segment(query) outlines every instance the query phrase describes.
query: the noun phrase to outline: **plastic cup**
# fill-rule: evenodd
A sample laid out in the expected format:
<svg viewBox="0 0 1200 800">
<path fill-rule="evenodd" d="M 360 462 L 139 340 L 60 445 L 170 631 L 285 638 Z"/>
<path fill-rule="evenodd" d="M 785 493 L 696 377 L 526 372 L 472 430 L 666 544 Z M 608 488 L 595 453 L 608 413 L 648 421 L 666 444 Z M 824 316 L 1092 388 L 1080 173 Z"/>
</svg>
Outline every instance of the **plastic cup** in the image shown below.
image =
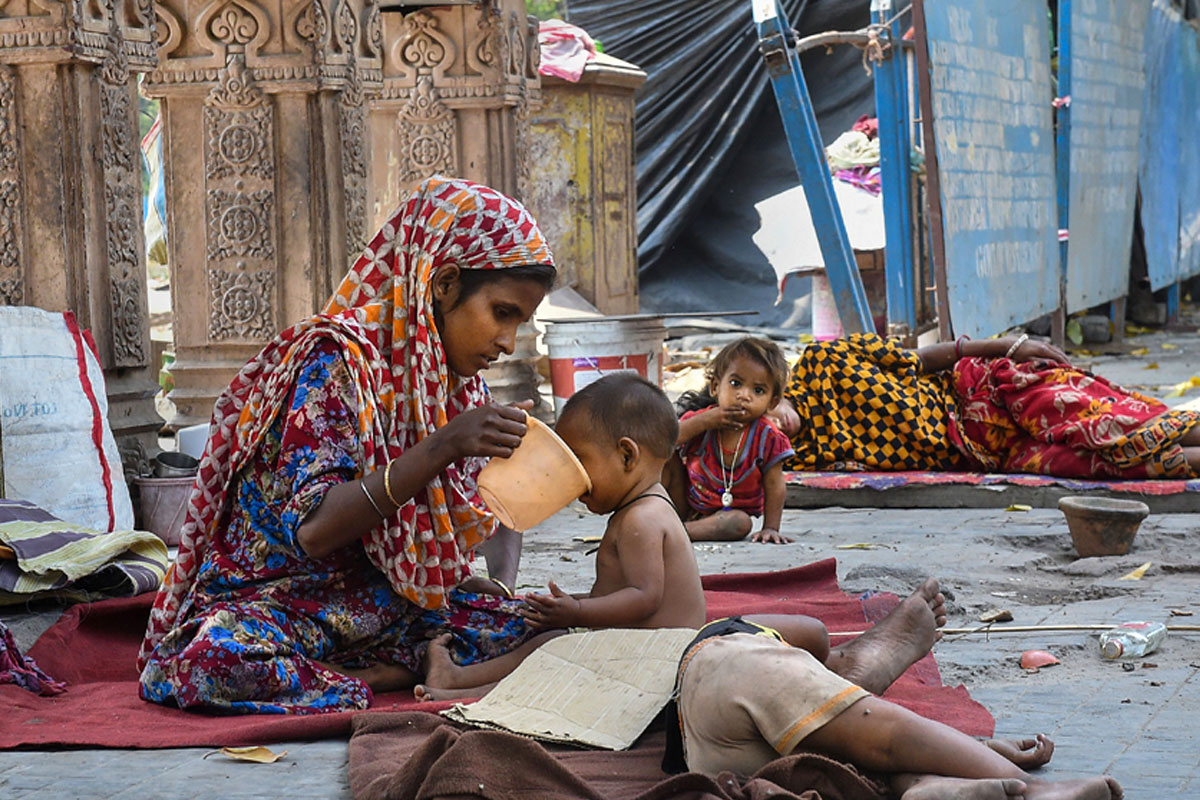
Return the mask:
<svg viewBox="0 0 1200 800">
<path fill-rule="evenodd" d="M 592 488 L 591 482 L 581 463 L 561 438 L 550 428 L 535 418 L 527 416 L 527 431 L 520 444 L 508 458 L 492 458 L 480 472 L 478 480 L 479 493 L 488 507 L 502 524 L 516 531 L 526 530 L 540 523 Z"/>
</svg>

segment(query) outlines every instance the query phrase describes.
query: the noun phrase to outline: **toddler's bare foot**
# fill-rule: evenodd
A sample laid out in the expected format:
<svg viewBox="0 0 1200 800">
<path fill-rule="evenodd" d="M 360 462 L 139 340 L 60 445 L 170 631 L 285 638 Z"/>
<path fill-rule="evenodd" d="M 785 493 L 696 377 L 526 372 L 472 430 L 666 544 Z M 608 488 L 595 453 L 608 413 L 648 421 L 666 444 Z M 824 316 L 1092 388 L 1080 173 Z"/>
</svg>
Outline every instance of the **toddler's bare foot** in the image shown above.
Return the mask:
<svg viewBox="0 0 1200 800">
<path fill-rule="evenodd" d="M 451 635 L 447 633 L 434 638 L 427 646 L 424 662 L 424 687 L 427 691 L 435 689 L 456 689 L 461 688 L 463 684 L 459 676 L 461 669 L 453 660 L 449 651 L 449 644 L 451 640 Z"/>
<path fill-rule="evenodd" d="M 855 639 L 832 650 L 825 664 L 830 670 L 876 694 L 881 694 L 911 665 L 926 655 L 942 634 L 937 629 L 946 623 L 944 596 L 940 593 L 937 579 L 932 577 L 877 624 Z"/>
<path fill-rule="evenodd" d="M 1014 739 L 989 739 L 982 742 L 988 747 L 1024 770 L 1037 769 L 1050 761 L 1054 751 L 1054 742 L 1043 734 L 1038 734 L 1036 738 Z"/>
<path fill-rule="evenodd" d="M 736 509 L 719 511 L 709 516 L 687 522 L 685 526 L 691 541 L 736 541 L 744 539 L 753 529 L 753 520 L 746 512 Z"/>
<path fill-rule="evenodd" d="M 920 776 L 901 796 L 901 800 L 1023 800 L 1027 786 L 1026 782 L 1016 779 L 969 779 L 938 776 Z"/>
</svg>

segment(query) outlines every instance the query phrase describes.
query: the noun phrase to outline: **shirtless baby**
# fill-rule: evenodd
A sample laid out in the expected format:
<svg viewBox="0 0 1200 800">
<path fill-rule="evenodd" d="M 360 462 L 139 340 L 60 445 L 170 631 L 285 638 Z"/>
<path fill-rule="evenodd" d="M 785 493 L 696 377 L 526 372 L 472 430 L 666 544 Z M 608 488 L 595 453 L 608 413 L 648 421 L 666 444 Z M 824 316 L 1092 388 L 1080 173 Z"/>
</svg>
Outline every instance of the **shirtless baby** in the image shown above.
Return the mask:
<svg viewBox="0 0 1200 800">
<path fill-rule="evenodd" d="M 611 515 L 596 557 L 596 578 L 590 593 L 572 596 L 550 581 L 550 594 L 529 594 L 524 617 L 543 633 L 506 655 L 467 666 L 455 665 L 450 659 L 443 639 L 430 644 L 425 683 L 416 689 L 418 699 L 435 700 L 479 696 L 516 667 L 536 647 L 571 628 L 699 628 L 705 623 L 705 602 L 691 541 L 660 480 L 664 465 L 674 450 L 679 426 L 672 406 L 660 389 L 634 374 L 620 373 L 604 377 L 573 395 L 565 406 L 555 429 L 577 456 L 592 480 L 592 490 L 580 498 L 593 513 Z"/>
</svg>

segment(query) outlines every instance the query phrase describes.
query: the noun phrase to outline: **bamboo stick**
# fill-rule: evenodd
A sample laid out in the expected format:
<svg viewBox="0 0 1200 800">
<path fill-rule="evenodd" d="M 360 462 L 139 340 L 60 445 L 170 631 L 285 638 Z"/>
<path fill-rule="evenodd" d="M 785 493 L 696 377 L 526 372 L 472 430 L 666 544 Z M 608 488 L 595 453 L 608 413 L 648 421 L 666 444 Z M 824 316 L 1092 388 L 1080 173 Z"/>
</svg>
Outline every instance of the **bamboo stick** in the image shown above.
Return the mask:
<svg viewBox="0 0 1200 800">
<path fill-rule="evenodd" d="M 1104 631 L 1116 627 L 1120 623 L 1109 623 L 1107 624 L 1071 624 L 1049 625 L 1007 626 L 983 625 L 972 628 L 940 628 L 941 632 L 946 635 L 964 635 L 976 633 L 1006 633 L 1029 632 L 1062 631 Z M 1168 631 L 1181 632 L 1200 632 L 1200 624 L 1176 624 L 1166 626 Z M 829 636 L 841 636 L 845 637 L 862 635 L 867 630 L 829 632 Z"/>
</svg>

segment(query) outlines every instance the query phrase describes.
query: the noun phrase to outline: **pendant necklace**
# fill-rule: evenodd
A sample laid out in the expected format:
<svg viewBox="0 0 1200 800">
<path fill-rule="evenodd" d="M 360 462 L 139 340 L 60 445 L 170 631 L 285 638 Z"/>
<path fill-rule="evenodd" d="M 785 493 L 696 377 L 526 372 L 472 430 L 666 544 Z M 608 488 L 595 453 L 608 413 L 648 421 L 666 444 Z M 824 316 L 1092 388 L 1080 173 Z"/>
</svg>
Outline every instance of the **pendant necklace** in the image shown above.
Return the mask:
<svg viewBox="0 0 1200 800">
<path fill-rule="evenodd" d="M 722 471 L 722 483 L 724 491 L 721 496 L 722 509 L 730 509 L 734 500 L 732 492 L 734 473 L 742 444 L 748 428 L 744 428 L 740 436 L 736 447 L 733 453 L 733 464 L 726 470 L 724 454 L 724 449 L 720 442 L 720 438 L 718 435 L 718 443 L 720 451 L 719 460 Z"/>
</svg>

